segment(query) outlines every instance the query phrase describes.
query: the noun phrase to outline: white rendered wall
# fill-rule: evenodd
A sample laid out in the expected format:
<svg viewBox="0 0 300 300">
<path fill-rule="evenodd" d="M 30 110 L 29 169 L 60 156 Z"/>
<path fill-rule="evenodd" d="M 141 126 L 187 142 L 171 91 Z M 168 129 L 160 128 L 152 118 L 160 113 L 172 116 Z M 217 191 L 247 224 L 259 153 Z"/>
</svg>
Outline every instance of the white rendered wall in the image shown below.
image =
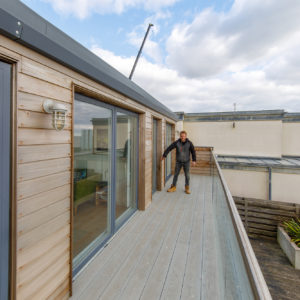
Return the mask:
<svg viewBox="0 0 300 300">
<path fill-rule="evenodd" d="M 282 151 L 283 151 L 282 155 L 300 156 L 300 122 L 291 123 L 287 123 L 283 122 L 282 124 L 283 132 L 283 138 L 282 145 L 283 143 Z"/>
<path fill-rule="evenodd" d="M 300 174 L 295 174 L 275 173 L 275 171 L 272 175 L 272 200 L 279 201 L 296 203 L 300 204 Z"/>
<path fill-rule="evenodd" d="M 193 142 L 195 146 L 213 146 L 216 154 L 230 155 L 251 156 L 281 157 L 282 151 L 282 124 L 281 120 L 278 121 L 235 121 L 235 128 L 232 127 L 233 121 L 227 122 L 183 122 L 183 129 L 187 131 L 189 139 Z"/>
<path fill-rule="evenodd" d="M 232 195 L 233 196 L 253 198 L 267 200 L 268 198 L 268 172 L 249 171 L 237 170 L 226 169 L 222 169 L 222 172 Z"/>
</svg>

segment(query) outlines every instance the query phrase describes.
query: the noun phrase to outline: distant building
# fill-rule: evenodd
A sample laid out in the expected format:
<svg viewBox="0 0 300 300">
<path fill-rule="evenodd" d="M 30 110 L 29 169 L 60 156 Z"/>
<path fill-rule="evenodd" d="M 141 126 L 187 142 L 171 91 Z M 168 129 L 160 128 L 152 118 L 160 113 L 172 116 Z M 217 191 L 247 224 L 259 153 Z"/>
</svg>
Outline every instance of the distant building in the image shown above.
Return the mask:
<svg viewBox="0 0 300 300">
<path fill-rule="evenodd" d="M 215 112 L 209 113 L 189 113 L 179 112 L 180 121 L 178 125 L 188 132 L 188 135 L 195 145 L 208 146 L 214 147 L 214 151 L 218 156 L 218 160 L 231 192 L 235 196 L 300 203 L 300 113 L 288 113 L 282 110 L 263 110 L 258 111 Z"/>
</svg>

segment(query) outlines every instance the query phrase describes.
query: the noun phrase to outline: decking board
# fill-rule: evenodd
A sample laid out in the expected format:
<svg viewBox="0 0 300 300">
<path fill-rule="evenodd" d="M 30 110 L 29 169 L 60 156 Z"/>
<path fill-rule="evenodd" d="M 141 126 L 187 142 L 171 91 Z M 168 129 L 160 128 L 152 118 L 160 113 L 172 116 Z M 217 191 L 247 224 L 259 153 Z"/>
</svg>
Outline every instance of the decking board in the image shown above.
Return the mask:
<svg viewBox="0 0 300 300">
<path fill-rule="evenodd" d="M 180 174 L 176 193 L 166 193 L 167 186 L 162 192 L 155 192 L 152 204 L 145 212 L 138 211 L 131 221 L 127 223 L 113 239 L 75 279 L 72 300 L 91 299 L 200 299 L 201 295 L 214 295 L 214 278 L 216 269 L 214 255 L 211 249 L 211 241 L 210 230 L 213 230 L 211 219 L 213 215 L 213 208 L 211 203 L 210 176 L 192 175 L 191 182 L 192 195 L 184 194 L 184 177 Z"/>
</svg>

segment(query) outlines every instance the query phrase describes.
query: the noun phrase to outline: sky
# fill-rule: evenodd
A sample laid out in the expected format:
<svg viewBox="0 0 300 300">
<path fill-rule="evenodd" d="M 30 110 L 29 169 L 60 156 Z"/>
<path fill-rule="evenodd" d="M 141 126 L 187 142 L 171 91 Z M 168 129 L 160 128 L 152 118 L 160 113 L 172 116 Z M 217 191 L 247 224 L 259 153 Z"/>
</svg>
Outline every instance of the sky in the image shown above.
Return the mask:
<svg viewBox="0 0 300 300">
<path fill-rule="evenodd" d="M 289 112 L 300 112 L 300 0 L 294 0 L 122 0 L 21 0 L 29 7 L 128 77 L 149 23 L 153 24 L 132 80 L 173 111 L 183 111 L 187 113 L 206 112 L 233 111 L 235 102 L 237 111 L 248 110 L 264 110 L 283 109 Z"/>
</svg>

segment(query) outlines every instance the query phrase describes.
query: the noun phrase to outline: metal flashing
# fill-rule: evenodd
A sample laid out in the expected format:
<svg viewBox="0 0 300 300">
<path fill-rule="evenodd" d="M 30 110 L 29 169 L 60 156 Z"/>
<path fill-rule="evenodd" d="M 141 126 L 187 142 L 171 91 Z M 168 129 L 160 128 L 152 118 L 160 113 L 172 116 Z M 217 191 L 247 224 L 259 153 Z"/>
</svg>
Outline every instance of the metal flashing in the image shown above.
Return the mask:
<svg viewBox="0 0 300 300">
<path fill-rule="evenodd" d="M 270 158 L 264 157 L 253 157 L 247 156 L 243 157 L 239 156 L 225 156 L 219 155 L 217 158 L 219 163 L 222 168 L 229 169 L 260 169 L 262 168 L 267 170 L 271 167 L 273 172 L 275 169 L 278 173 L 279 170 L 296 170 L 300 172 L 300 157 L 287 158 L 287 157 L 278 158 L 268 157 Z"/>
<path fill-rule="evenodd" d="M 136 84 L 104 61 L 96 55 L 65 34 L 60 30 L 34 12 L 21 2 L 16 0 L 5 1 L 0 0 L 0 33 L 33 50 L 69 68 L 132 99 L 139 103 L 164 115 L 175 121 L 179 120 L 177 115 Z"/>
<path fill-rule="evenodd" d="M 262 110 L 260 111 L 239 111 L 233 112 L 235 111 L 225 112 L 214 112 L 194 113 L 190 113 L 176 112 L 180 119 L 182 119 L 186 122 L 218 122 L 218 121 L 222 122 L 243 121 L 265 121 L 276 120 L 286 122 L 300 122 L 300 113 L 288 113 L 283 110 Z"/>
</svg>

